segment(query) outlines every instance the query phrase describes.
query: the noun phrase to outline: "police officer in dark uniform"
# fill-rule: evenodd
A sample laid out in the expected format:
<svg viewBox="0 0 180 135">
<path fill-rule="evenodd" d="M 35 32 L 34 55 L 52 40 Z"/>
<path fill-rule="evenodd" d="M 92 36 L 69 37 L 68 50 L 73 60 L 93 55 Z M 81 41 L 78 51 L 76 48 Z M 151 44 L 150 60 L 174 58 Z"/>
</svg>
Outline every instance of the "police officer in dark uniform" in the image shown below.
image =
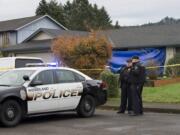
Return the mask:
<svg viewBox="0 0 180 135">
<path fill-rule="evenodd" d="M 134 56 L 133 58 L 132 56 L 132 66 L 130 72 L 129 79 L 131 92 L 132 100 L 132 105 L 133 113 L 129 114 L 132 116 L 142 115 L 143 113 L 143 109 L 142 96 L 142 92 L 145 81 L 146 76 L 145 73 L 145 66 L 144 68 L 141 64 L 138 56 Z"/>
<path fill-rule="evenodd" d="M 129 75 L 131 68 L 132 64 L 132 60 L 130 59 L 127 60 L 127 65 L 125 67 L 124 66 L 120 72 L 120 81 L 119 79 L 121 86 L 120 84 L 121 92 L 121 104 L 118 112 L 116 113 L 125 113 L 127 106 L 127 101 L 128 103 L 128 112 L 129 114 L 132 110 L 132 102 L 130 89 L 129 85 L 130 87 L 129 80 Z"/>
</svg>

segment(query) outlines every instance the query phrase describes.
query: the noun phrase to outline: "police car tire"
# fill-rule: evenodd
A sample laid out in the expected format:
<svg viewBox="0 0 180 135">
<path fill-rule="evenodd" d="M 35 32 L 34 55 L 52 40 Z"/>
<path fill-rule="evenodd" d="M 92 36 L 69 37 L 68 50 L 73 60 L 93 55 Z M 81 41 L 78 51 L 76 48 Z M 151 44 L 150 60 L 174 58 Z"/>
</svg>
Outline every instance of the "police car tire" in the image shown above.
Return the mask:
<svg viewBox="0 0 180 135">
<path fill-rule="evenodd" d="M 94 114 L 96 105 L 94 97 L 93 97 L 90 95 L 85 95 L 82 99 L 77 109 L 77 113 L 80 117 L 84 117 L 84 118 L 88 117 L 92 117 Z"/>
<path fill-rule="evenodd" d="M 7 127 L 11 127 L 15 126 L 21 121 L 22 117 L 22 110 L 20 105 L 17 101 L 13 100 L 9 100 L 5 101 L 2 105 L 2 107 L 0 113 L 0 120 L 3 126 Z"/>
</svg>

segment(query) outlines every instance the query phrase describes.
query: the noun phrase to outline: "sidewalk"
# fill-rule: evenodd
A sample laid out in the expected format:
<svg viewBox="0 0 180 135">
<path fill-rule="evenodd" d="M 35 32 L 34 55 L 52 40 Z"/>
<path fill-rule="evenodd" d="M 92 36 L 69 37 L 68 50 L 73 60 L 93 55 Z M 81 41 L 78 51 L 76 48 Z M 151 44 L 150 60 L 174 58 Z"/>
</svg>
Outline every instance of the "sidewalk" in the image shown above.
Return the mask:
<svg viewBox="0 0 180 135">
<path fill-rule="evenodd" d="M 144 111 L 146 112 L 150 112 L 165 113 L 171 113 L 180 114 L 180 104 L 176 104 L 160 103 L 144 103 Z M 119 104 L 110 102 L 107 102 L 106 104 L 98 108 L 103 109 L 118 110 L 119 108 Z"/>
</svg>

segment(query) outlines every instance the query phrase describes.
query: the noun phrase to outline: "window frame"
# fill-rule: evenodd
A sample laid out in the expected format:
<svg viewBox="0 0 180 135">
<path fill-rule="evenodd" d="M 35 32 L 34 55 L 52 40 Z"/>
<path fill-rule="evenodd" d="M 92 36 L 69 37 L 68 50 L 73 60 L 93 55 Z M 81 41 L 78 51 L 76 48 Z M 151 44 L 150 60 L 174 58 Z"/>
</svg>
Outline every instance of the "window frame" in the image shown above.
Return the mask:
<svg viewBox="0 0 180 135">
<path fill-rule="evenodd" d="M 84 82 L 82 81 L 77 78 L 77 74 L 78 75 L 84 78 L 84 81 L 86 80 L 85 77 L 84 77 L 81 75 L 80 75 L 77 73 L 73 71 L 65 69 L 58 69 L 54 70 L 56 84 L 70 83 Z M 72 73 L 75 79 L 75 81 L 61 82 L 58 81 L 58 76 L 56 72 L 57 71 L 67 71 Z"/>
<path fill-rule="evenodd" d="M 44 70 L 39 72 L 33 77 L 33 78 L 29 84 L 30 87 L 31 85 L 35 79 L 40 73 L 44 72 L 51 71 L 53 76 L 53 83 L 49 84 L 43 84 L 39 86 L 48 85 L 54 85 L 56 83 L 56 79 L 55 74 L 53 70 Z"/>
</svg>

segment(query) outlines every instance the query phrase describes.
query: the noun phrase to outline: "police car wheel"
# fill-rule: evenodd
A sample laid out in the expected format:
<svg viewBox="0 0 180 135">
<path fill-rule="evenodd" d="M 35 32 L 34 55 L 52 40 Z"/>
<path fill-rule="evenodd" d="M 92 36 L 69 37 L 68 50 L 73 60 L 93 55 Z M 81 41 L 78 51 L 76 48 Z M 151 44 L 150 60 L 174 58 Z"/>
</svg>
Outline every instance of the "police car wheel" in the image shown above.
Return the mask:
<svg viewBox="0 0 180 135">
<path fill-rule="evenodd" d="M 77 109 L 77 114 L 82 117 L 90 117 L 94 115 L 96 105 L 95 100 L 92 96 L 88 95 L 87 95 L 83 97 Z"/>
<path fill-rule="evenodd" d="M 1 122 L 4 126 L 9 127 L 15 126 L 19 123 L 22 118 L 22 111 L 21 107 L 17 101 L 13 100 L 9 100 L 5 101 L 2 105 L 2 107 L 0 113 L 0 118 Z"/>
</svg>

